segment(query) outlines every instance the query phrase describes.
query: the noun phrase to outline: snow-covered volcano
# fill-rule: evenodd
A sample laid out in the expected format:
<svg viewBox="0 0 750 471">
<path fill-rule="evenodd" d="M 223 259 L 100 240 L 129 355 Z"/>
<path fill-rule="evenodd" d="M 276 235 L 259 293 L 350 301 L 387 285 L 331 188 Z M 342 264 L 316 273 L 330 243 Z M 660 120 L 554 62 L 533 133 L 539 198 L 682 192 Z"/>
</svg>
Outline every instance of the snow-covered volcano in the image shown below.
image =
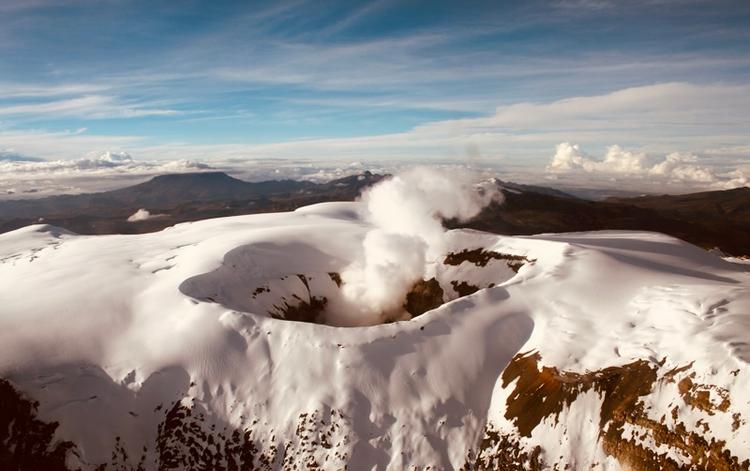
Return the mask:
<svg viewBox="0 0 750 471">
<path fill-rule="evenodd" d="M 750 461 L 750 275 L 747 265 L 733 264 L 673 238 L 653 233 L 607 232 L 511 237 L 461 230 L 448 232 L 443 253 L 425 261 L 430 276 L 395 303 L 404 308 L 399 317 L 360 327 L 333 307 L 341 298 L 341 272 L 359 256 L 370 227 L 360 203 L 326 203 L 287 213 L 242 216 L 181 224 L 158 233 L 139 235 L 79 236 L 42 224 L 0 235 L 0 441 L 0 464 L 45 470 L 61 464 L 71 469 L 380 469 L 674 469 L 749 469 Z M 411 300 L 425 309 L 407 309 Z"/>
</svg>

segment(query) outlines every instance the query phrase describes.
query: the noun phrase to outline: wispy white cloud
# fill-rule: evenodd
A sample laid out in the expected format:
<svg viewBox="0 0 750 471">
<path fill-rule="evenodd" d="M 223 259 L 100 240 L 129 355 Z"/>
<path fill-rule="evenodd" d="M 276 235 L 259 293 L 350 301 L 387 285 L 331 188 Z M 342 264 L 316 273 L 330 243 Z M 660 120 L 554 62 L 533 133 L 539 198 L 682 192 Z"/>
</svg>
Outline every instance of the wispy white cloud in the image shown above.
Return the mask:
<svg viewBox="0 0 750 471">
<path fill-rule="evenodd" d="M 146 161 L 133 159 L 127 152 L 108 152 L 92 153 L 82 158 L 71 160 L 37 161 L 0 161 L 0 173 L 7 177 L 11 176 L 20 177 L 25 175 L 34 178 L 45 178 L 61 174 L 66 175 L 73 173 L 83 173 L 94 178 L 98 174 L 104 174 L 109 175 L 118 173 L 129 174 L 147 174 L 207 170 L 212 168 L 209 164 L 186 160 L 170 160 Z"/>
<path fill-rule="evenodd" d="M 646 51 L 589 51 L 539 54 L 533 49 L 482 46 L 481 38 L 493 38 L 493 34 L 522 31 L 530 25 L 538 29 L 555 22 L 554 16 L 519 12 L 511 20 L 463 23 L 414 29 L 407 33 L 333 40 L 325 37 L 319 24 L 297 31 L 289 26 L 290 21 L 299 22 L 309 15 L 333 28 L 347 28 L 389 6 L 389 1 L 367 4 L 327 23 L 313 2 L 283 2 L 266 8 L 252 7 L 250 13 L 175 42 L 172 48 L 126 58 L 90 74 L 93 84 L 82 84 L 76 99 L 107 93 L 116 96 L 165 96 L 180 102 L 215 98 L 223 94 L 263 87 L 279 87 L 275 100 L 282 106 L 311 100 L 309 104 L 367 109 L 368 101 L 378 108 L 400 110 L 407 109 L 476 112 L 490 112 L 494 104 L 508 101 L 510 97 L 561 95 L 560 89 L 590 88 L 601 91 L 603 85 L 621 87 L 635 83 L 659 82 L 687 77 L 705 80 L 708 71 L 746 70 L 750 63 L 747 55 L 728 52 L 722 54 Z M 142 116 L 146 111 L 140 109 L 131 113 L 107 114 L 114 117 Z M 50 94 L 64 92 L 64 87 L 53 80 Z M 151 106 L 153 114 L 176 111 L 167 107 Z M 37 85 L 26 93 L 43 93 L 44 85 Z M 74 64 L 79 74 L 88 70 L 86 64 Z M 5 87 L 13 97 L 8 83 L 0 86 L 0 98 Z M 307 94 L 285 93 L 290 90 L 311 92 Z M 591 0 L 576 3 L 600 3 Z"/>
<path fill-rule="evenodd" d="M 611 8 L 616 4 L 611 0 L 560 0 L 553 3 L 559 8 L 581 11 L 581 10 L 586 11 L 592 10 L 596 11 Z"/>
<path fill-rule="evenodd" d="M 714 127 L 729 128 L 746 127 L 750 124 L 745 111 L 750 104 L 750 85 L 703 85 L 675 82 L 627 88 L 599 95 L 573 97 L 544 103 L 527 102 L 498 107 L 493 115 L 486 118 L 457 120 L 425 126 L 451 126 L 492 129 L 502 128 L 518 130 L 538 128 L 543 130 L 560 129 L 598 130 L 631 129 L 648 130 L 654 126 L 676 128 L 703 128 Z"/>
<path fill-rule="evenodd" d="M 746 67 L 750 61 L 745 55 L 728 53 L 710 55 L 671 51 L 667 53 L 655 51 L 593 51 L 583 47 L 580 52 L 566 51 L 540 54 L 538 49 L 525 50 L 526 44 L 513 42 L 518 48 L 465 46 L 482 38 L 499 41 L 493 34 L 523 32 L 525 28 L 544 28 L 555 24 L 554 16 L 524 15 L 520 11 L 513 21 L 501 20 L 489 27 L 476 20 L 469 24 L 457 23 L 448 28 L 433 27 L 413 30 L 408 34 L 331 41 L 321 40 L 321 28 L 314 28 L 311 37 L 284 29 L 284 33 L 247 36 L 252 27 L 227 28 L 198 37 L 172 52 L 166 61 L 171 71 L 178 70 L 196 79 L 222 83 L 226 87 L 248 85 L 294 86 L 313 91 L 363 93 L 390 93 L 403 101 L 421 105 L 434 100 L 430 109 L 438 109 L 440 103 L 450 102 L 449 110 L 456 110 L 455 102 L 470 101 L 465 111 L 488 111 L 473 99 L 482 96 L 486 104 L 506 101 L 509 95 L 519 96 L 544 95 L 547 90 L 588 86 L 600 90 L 603 83 L 615 86 L 637 83 L 661 82 L 684 77 L 702 77 L 707 71 L 728 70 Z M 374 2 L 330 25 L 334 29 L 372 14 L 388 2 Z M 242 44 L 242 47 L 227 47 L 228 44 Z M 394 108 L 404 108 L 393 100 Z M 326 97 L 314 96 L 317 101 Z"/>
<path fill-rule="evenodd" d="M 92 0 L 61 0 L 57 1 L 53 0 L 5 0 L 0 3 L 0 12 L 6 12 L 6 13 L 23 11 L 62 5 L 70 5 L 81 4 L 87 2 L 91 3 Z"/>
<path fill-rule="evenodd" d="M 0 147 L 21 155 L 48 160 L 74 160 L 93 152 L 110 150 L 120 151 L 126 148 L 132 148 L 143 143 L 143 138 L 137 136 L 105 135 L 90 134 L 85 128 L 65 131 L 50 131 L 39 129 L 18 130 L 0 127 Z"/>
<path fill-rule="evenodd" d="M 40 85 L 12 83 L 0 83 L 0 99 L 38 97 L 47 97 L 94 94 L 107 90 L 111 86 L 88 83 L 78 83 L 58 84 Z"/>
<path fill-rule="evenodd" d="M 485 157 L 496 158 L 503 156 L 542 164 L 548 148 L 572 137 L 583 146 L 599 148 L 616 141 L 651 152 L 688 151 L 747 147 L 750 122 L 746 110 L 750 108 L 750 87 L 741 85 L 669 83 L 624 89 L 601 95 L 575 97 L 543 103 L 522 103 L 498 107 L 494 113 L 485 117 L 438 121 L 416 126 L 408 131 L 355 137 L 303 139 L 255 145 L 251 144 L 198 145 L 188 142 L 147 145 L 137 137 L 98 136 L 88 134 L 0 131 L 0 146 L 16 149 L 20 152 L 50 158 L 50 149 L 61 148 L 60 157 L 75 157 L 93 149 L 125 148 L 145 158 L 170 158 L 174 155 L 189 155 L 204 158 L 293 158 L 334 159 L 341 158 L 370 159 L 387 158 L 408 159 L 461 157 L 468 145 L 478 146 Z M 84 108 L 88 105 L 67 104 L 59 106 L 63 110 Z M 43 142 L 48 149 L 41 149 L 37 142 Z"/>
<path fill-rule="evenodd" d="M 338 20 L 321 31 L 317 32 L 317 34 L 328 35 L 332 35 L 346 30 L 358 24 L 368 17 L 389 5 L 393 1 L 387 0 L 374 0 L 360 6 L 342 18 Z"/>
<path fill-rule="evenodd" d="M 704 81 L 725 77 L 745 77 L 750 58 L 727 47 L 710 53 L 690 47 L 669 48 L 661 42 L 650 47 L 621 47 L 613 45 L 614 40 L 637 33 L 638 27 L 622 27 L 619 20 L 583 23 L 563 12 L 581 10 L 599 12 L 615 7 L 625 10 L 634 3 L 611 0 L 563 0 L 547 5 L 485 7 L 480 5 L 457 10 L 455 16 L 433 23 L 420 21 L 411 28 L 383 28 L 377 20 L 380 13 L 399 14 L 399 2 L 379 0 L 361 6 L 346 4 L 323 8 L 311 0 L 230 7 L 232 14 L 220 19 L 208 14 L 205 27 L 164 32 L 168 40 L 144 47 L 134 43 L 135 54 L 76 59 L 50 58 L 56 72 L 67 79 L 78 76 L 94 82 L 90 89 L 80 89 L 74 99 L 81 100 L 91 95 L 136 96 L 146 100 L 164 96 L 182 103 L 213 102 L 213 114 L 222 114 L 221 98 L 239 91 L 267 101 L 266 87 L 276 87 L 270 94 L 280 108 L 307 101 L 312 105 L 388 110 L 415 109 L 488 113 L 498 103 L 555 97 L 591 90 L 684 79 Z M 123 30 L 97 31 L 96 21 L 82 23 L 112 41 L 108 44 L 122 47 L 132 34 L 157 35 L 164 13 L 171 14 L 174 7 L 154 8 L 153 16 L 141 27 L 123 23 Z M 33 0 L 2 2 L 2 8 L 16 12 L 46 6 L 96 3 L 91 0 Z M 169 107 L 148 105 L 149 111 L 138 108 L 120 115 L 108 110 L 106 116 L 129 117 L 175 112 Z M 578 43 L 580 36 L 591 37 L 601 31 L 614 37 L 602 37 L 602 47 Z M 17 38 L 33 44 L 34 23 L 25 28 L 12 28 Z M 33 75 L 59 89 L 54 94 L 64 92 L 55 75 Z M 676 34 L 689 26 L 715 30 L 701 21 L 698 25 L 671 22 Z M 92 8 L 92 17 L 103 12 L 108 24 L 113 24 L 111 10 Z M 548 32 L 560 32 L 561 45 L 546 40 Z M 134 14 L 130 2 L 116 2 L 121 11 Z M 675 0 L 638 0 L 638 7 Z M 42 84 L 25 93 L 43 97 Z M 38 18 L 49 21 L 58 17 L 40 11 Z"/>
<path fill-rule="evenodd" d="M 571 136 L 586 146 L 602 147 L 612 142 L 620 142 L 641 147 L 650 152 L 670 152 L 675 149 L 688 151 L 705 149 L 720 144 L 746 144 L 750 126 L 747 111 L 750 107 L 750 87 L 737 85 L 698 85 L 683 83 L 669 83 L 620 90 L 608 94 L 577 97 L 545 103 L 523 103 L 499 107 L 494 114 L 485 117 L 438 121 L 417 126 L 407 132 L 349 138 L 304 140 L 253 146 L 246 150 L 253 155 L 288 157 L 304 155 L 319 158 L 326 156 L 356 158 L 462 158 L 468 145 L 478 146 L 487 158 L 523 159 L 530 165 L 541 164 L 548 149 Z"/>
<path fill-rule="evenodd" d="M 86 131 L 65 133 L 0 131 L 0 148 L 13 149 L 21 154 L 52 159 L 77 158 L 93 149 L 109 149 L 125 151 L 147 160 L 219 162 L 234 161 L 254 162 L 266 159 L 379 162 L 388 161 L 477 161 L 481 164 L 514 168 L 532 178 L 547 164 L 549 150 L 561 142 L 573 139 L 582 147 L 569 149 L 570 157 L 558 157 L 550 167 L 562 178 L 571 169 L 590 176 L 610 174 L 620 178 L 630 172 L 654 181 L 670 181 L 674 184 L 713 186 L 729 182 L 742 183 L 742 175 L 728 175 L 733 171 L 750 173 L 741 163 L 748 162 L 750 126 L 746 110 L 750 108 L 750 90 L 747 86 L 724 84 L 700 85 L 684 83 L 668 83 L 624 89 L 604 94 L 535 103 L 523 103 L 498 107 L 494 113 L 480 118 L 436 121 L 401 132 L 341 138 L 313 138 L 258 144 L 197 144 L 189 142 L 162 143 L 135 136 L 124 137 L 91 135 Z M 581 148 L 603 150 L 614 141 L 623 146 L 610 148 L 602 161 L 582 153 Z M 655 161 L 648 156 L 670 156 Z"/>
<path fill-rule="evenodd" d="M 97 95 L 87 95 L 73 98 L 36 103 L 24 103 L 0 106 L 0 116 L 11 116 L 28 115 L 47 118 L 51 115 L 66 116 L 73 116 L 91 119 L 114 118 L 132 118 L 148 116 L 163 116 L 180 114 L 180 112 L 172 109 L 152 107 L 147 103 L 131 103 L 123 101 L 111 96 Z"/>
</svg>

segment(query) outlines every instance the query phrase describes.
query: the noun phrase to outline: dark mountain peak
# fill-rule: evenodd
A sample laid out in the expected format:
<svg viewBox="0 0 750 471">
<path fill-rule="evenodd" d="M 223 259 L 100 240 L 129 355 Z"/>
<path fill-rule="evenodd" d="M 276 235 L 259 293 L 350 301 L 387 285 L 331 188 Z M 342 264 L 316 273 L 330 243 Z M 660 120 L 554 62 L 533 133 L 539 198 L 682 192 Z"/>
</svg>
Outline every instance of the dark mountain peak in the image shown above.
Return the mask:
<svg viewBox="0 0 750 471">
<path fill-rule="evenodd" d="M 682 194 L 672 195 L 668 194 L 658 195 L 645 195 L 637 197 L 627 198 L 609 198 L 605 201 L 624 203 L 638 205 L 652 205 L 663 206 L 669 204 L 696 204 L 700 203 L 709 204 L 729 204 L 733 203 L 747 205 L 750 201 L 750 187 L 739 187 L 739 188 L 724 190 L 717 190 L 695 193 Z"/>
<path fill-rule="evenodd" d="M 351 175 L 329 181 L 326 185 L 331 186 L 351 186 L 356 188 L 360 188 L 371 185 L 387 177 L 389 175 L 384 175 L 374 174 L 369 171 L 364 171 L 366 172 Z"/>
<path fill-rule="evenodd" d="M 164 205 L 175 205 L 187 202 L 227 200 L 240 200 L 259 197 L 265 197 L 281 193 L 289 193 L 308 188 L 312 183 L 287 180 L 277 180 L 258 182 L 249 182 L 235 178 L 223 172 L 199 172 L 195 173 L 166 174 L 155 177 L 144 183 L 107 193 L 107 197 L 113 197 L 131 204 L 142 204 L 148 206 L 164 207 Z"/>
<path fill-rule="evenodd" d="M 165 174 L 154 177 L 146 183 L 163 184 L 173 184 L 188 183 L 192 184 L 201 183 L 211 184 L 232 182 L 244 184 L 245 182 L 230 176 L 226 173 L 217 171 L 215 172 L 199 172 L 187 173 Z"/>
<path fill-rule="evenodd" d="M 233 199 L 252 192 L 252 184 L 232 177 L 223 172 L 199 172 L 197 173 L 190 173 L 168 174 L 157 176 L 143 183 L 117 190 L 100 194 L 102 198 L 113 199 L 126 204 L 138 204 L 161 207 L 165 204 L 169 205 L 181 202 L 202 200 Z"/>
<path fill-rule="evenodd" d="M 496 184 L 504 193 L 506 197 L 514 192 L 527 193 L 534 193 L 544 195 L 570 199 L 580 199 L 575 196 L 565 192 L 551 188 L 533 185 L 521 184 L 500 180 L 499 178 L 494 178 Z"/>
</svg>

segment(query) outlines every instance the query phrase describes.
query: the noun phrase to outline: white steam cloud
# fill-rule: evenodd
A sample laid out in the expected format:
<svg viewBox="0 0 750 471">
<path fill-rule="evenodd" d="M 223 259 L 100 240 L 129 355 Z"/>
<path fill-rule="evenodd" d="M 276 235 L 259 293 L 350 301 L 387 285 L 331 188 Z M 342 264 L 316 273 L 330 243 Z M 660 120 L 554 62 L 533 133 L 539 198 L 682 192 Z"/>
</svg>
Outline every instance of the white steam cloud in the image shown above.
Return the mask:
<svg viewBox="0 0 750 471">
<path fill-rule="evenodd" d="M 367 208 L 367 217 L 373 226 L 365 237 L 360 257 L 342 272 L 343 305 L 334 311 L 347 318 L 342 320 L 344 324 L 375 324 L 389 317 L 404 316 L 403 308 L 404 298 L 417 281 L 433 276 L 434 263 L 446 253 L 445 229 L 442 224 L 443 219 L 465 220 L 477 215 L 490 202 L 501 198 L 494 181 L 478 183 L 476 176 L 465 170 L 438 170 L 427 168 L 415 168 L 399 174 L 372 187 L 363 194 L 361 199 Z"/>
<path fill-rule="evenodd" d="M 148 210 L 144 209 L 140 209 L 127 218 L 127 222 L 136 222 L 143 221 L 151 219 L 160 218 L 166 216 L 163 214 L 151 214 Z"/>
</svg>

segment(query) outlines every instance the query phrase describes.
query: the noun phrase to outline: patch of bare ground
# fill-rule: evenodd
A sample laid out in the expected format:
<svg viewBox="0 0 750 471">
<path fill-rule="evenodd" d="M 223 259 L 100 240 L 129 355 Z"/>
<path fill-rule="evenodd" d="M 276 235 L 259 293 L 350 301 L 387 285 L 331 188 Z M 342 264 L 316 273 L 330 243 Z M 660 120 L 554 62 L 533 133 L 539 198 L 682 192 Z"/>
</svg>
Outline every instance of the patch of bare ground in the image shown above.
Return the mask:
<svg viewBox="0 0 750 471">
<path fill-rule="evenodd" d="M 257 296 L 266 292 L 270 292 L 270 288 L 267 286 L 260 286 L 255 289 L 252 294 L 254 300 Z"/>
<path fill-rule="evenodd" d="M 480 289 L 478 286 L 472 285 L 464 281 L 460 281 L 454 280 L 450 282 L 452 286 L 459 297 L 462 297 L 470 295 L 476 292 Z"/>
<path fill-rule="evenodd" d="M 271 317 L 284 320 L 291 321 L 325 324 L 325 310 L 327 303 L 327 298 L 323 297 L 310 297 L 309 301 L 303 300 L 295 295 L 294 297 L 298 302 L 295 304 L 289 304 L 285 299 L 281 306 L 274 305 L 275 311 L 271 312 Z"/>
<path fill-rule="evenodd" d="M 481 248 L 471 250 L 466 249 L 459 252 L 452 252 L 447 254 L 444 260 L 444 264 L 457 266 L 466 261 L 480 267 L 484 267 L 492 260 L 504 260 L 511 269 L 517 273 L 519 269 L 527 263 L 533 262 L 536 260 L 531 260 L 524 256 L 508 254 L 492 251 L 487 251 Z"/>
<path fill-rule="evenodd" d="M 76 448 L 72 442 L 55 439 L 55 433 L 59 424 L 55 422 L 43 422 L 37 418 L 38 402 L 29 399 L 20 394 L 9 381 L 0 378 L 0 469 L 7 470 L 67 470 L 65 463 L 67 454 Z"/>
<path fill-rule="evenodd" d="M 403 308 L 413 316 L 411 317 L 416 317 L 428 311 L 436 308 L 443 304 L 443 298 L 444 292 L 436 278 L 434 277 L 428 280 L 421 280 L 417 282 L 407 294 Z"/>
<path fill-rule="evenodd" d="M 687 374 L 692 365 L 674 369 L 659 377 L 657 372 L 663 364 L 645 360 L 638 360 L 625 365 L 609 367 L 586 373 L 565 372 L 553 367 L 539 366 L 541 356 L 534 351 L 515 356 L 502 375 L 503 388 L 514 387 L 507 400 L 505 417 L 514 423 L 518 436 L 527 437 L 547 418 L 559 419 L 559 414 L 581 394 L 593 389 L 603 398 L 600 411 L 599 436 L 603 451 L 631 470 L 711 470 L 730 471 L 750 469 L 750 460 L 740 462 L 726 447 L 726 443 L 711 436 L 707 426 L 700 432 L 687 430 L 685 424 L 677 421 L 677 405 L 673 412 L 674 425 L 667 425 L 666 416 L 660 421 L 648 417 L 642 398 L 650 393 L 659 382 L 674 382 L 677 375 L 688 375 L 678 383 L 680 394 L 674 401 L 682 400 L 684 406 L 696 408 L 708 413 L 728 410 L 730 406 L 728 395 L 722 393 L 723 389 L 708 385 L 696 385 L 693 381 L 694 373 Z M 528 463 L 523 469 L 534 469 L 542 464 L 538 457 L 544 455 L 544 450 L 536 449 L 523 455 L 523 451 L 512 433 L 501 434 L 488 425 L 476 459 L 473 462 L 473 469 L 517 469 L 498 467 L 503 453 L 521 457 Z M 649 437 L 661 450 L 666 446 L 672 453 L 660 453 L 644 445 L 644 437 Z M 719 403 L 711 402 L 708 390 L 714 390 L 721 399 Z M 631 438 L 624 433 L 626 425 L 640 432 Z M 562 469 L 563 463 L 556 463 L 551 467 Z M 670 456 L 684 457 L 680 463 Z M 738 414 L 732 416 L 735 422 L 741 419 Z"/>
<path fill-rule="evenodd" d="M 347 469 L 349 439 L 347 432 L 350 427 L 347 419 L 340 410 L 311 411 L 298 416 L 294 436 L 287 440 L 277 440 L 275 434 L 256 432 L 258 418 L 246 427 L 236 428 L 208 417 L 203 409 L 178 400 L 168 405 L 160 405 L 153 412 L 163 414 L 156 429 L 156 441 L 144 447 L 133 456 L 126 451 L 128 447 L 118 435 L 114 440 L 109 460 L 92 466 L 98 471 L 141 471 L 146 469 L 175 470 L 191 469 L 237 471 L 241 470 L 268 471 L 278 469 L 302 470 Z M 38 403 L 25 398 L 7 381 L 0 378 L 0 470 L 65 471 L 71 469 L 65 462 L 70 455 L 79 456 L 78 446 L 70 441 L 55 440 L 54 435 L 59 424 L 43 422 L 36 418 Z"/>
<path fill-rule="evenodd" d="M 342 284 L 342 280 L 341 275 L 337 272 L 329 272 L 328 275 L 332 281 L 336 284 L 337 287 L 341 288 Z"/>
<path fill-rule="evenodd" d="M 693 381 L 695 377 L 695 373 L 692 374 L 682 379 L 678 384 L 679 391 L 685 403 L 693 407 L 704 411 L 710 415 L 714 415 L 716 411 L 726 412 L 730 406 L 729 393 L 726 389 L 712 385 L 700 384 Z M 720 401 L 718 404 L 711 400 L 711 395 L 712 390 Z"/>
<path fill-rule="evenodd" d="M 343 425 L 346 420 L 343 414 L 338 410 L 305 412 L 298 417 L 293 440 L 277 443 L 274 433 L 260 435 L 254 431 L 257 419 L 247 428 L 233 429 L 227 426 L 220 428 L 209 422 L 205 416 L 194 407 L 187 406 L 178 401 L 165 413 L 165 419 L 159 424 L 156 448 L 158 458 L 157 469 L 220 469 L 230 471 L 249 470 L 296 469 L 316 470 L 327 469 L 329 465 L 339 469 L 346 469 L 347 453 L 341 449 L 350 443 Z"/>
<path fill-rule="evenodd" d="M 539 471 L 543 469 L 548 469 L 541 456 L 543 448 L 536 446 L 530 452 L 523 449 L 518 438 L 510 434 L 504 434 L 488 426 L 479 447 L 479 452 L 473 460 L 471 456 L 462 469 L 468 471 L 472 470 L 493 471 L 497 470 L 518 471 Z"/>
<path fill-rule="evenodd" d="M 303 299 L 296 295 L 292 295 L 296 302 L 292 304 L 282 297 L 282 305 L 273 305 L 274 311 L 269 312 L 270 316 L 276 319 L 322 324 L 326 324 L 325 315 L 325 310 L 328 301 L 326 297 L 318 297 L 313 295 L 310 289 L 308 278 L 302 274 L 297 274 L 297 276 L 306 288 L 307 292 L 307 299 Z"/>
<path fill-rule="evenodd" d="M 207 426 L 204 415 L 200 413 L 194 414 L 193 408 L 184 405 L 178 400 L 166 412 L 164 420 L 159 424 L 156 444 L 157 468 L 161 470 L 180 469 L 223 469 L 232 470 L 247 469 L 270 470 L 277 459 L 278 448 L 273 446 L 266 450 L 261 450 L 262 444 L 254 439 L 252 430 L 229 430 L 225 427 L 219 431 L 215 426 Z"/>
</svg>

